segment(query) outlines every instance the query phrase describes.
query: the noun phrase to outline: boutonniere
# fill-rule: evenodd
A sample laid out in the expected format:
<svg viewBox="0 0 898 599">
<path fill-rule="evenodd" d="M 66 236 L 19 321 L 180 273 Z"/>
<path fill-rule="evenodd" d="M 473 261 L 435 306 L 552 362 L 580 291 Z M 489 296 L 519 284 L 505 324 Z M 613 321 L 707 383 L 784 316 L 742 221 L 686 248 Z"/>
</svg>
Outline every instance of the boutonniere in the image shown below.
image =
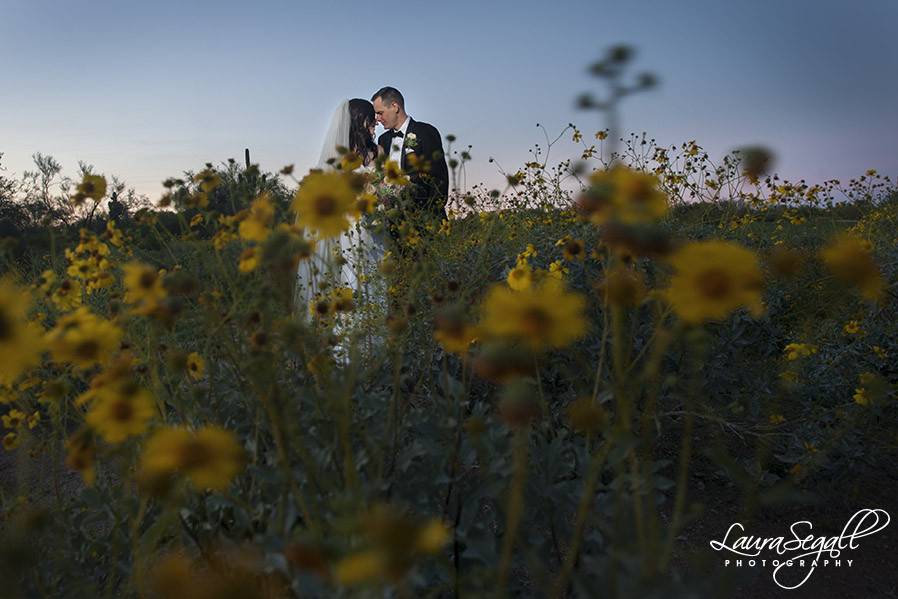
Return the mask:
<svg viewBox="0 0 898 599">
<path fill-rule="evenodd" d="M 417 144 L 417 136 L 413 133 L 410 132 L 405 135 L 405 142 L 404 146 L 408 148 L 414 148 Z"/>
</svg>

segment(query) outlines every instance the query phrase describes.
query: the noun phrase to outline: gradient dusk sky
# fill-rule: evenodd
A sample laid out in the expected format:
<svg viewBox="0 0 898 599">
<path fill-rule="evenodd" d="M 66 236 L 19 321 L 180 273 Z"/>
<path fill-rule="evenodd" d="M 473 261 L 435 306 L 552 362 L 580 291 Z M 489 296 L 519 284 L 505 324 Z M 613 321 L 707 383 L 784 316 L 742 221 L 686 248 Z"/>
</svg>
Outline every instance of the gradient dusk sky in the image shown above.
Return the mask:
<svg viewBox="0 0 898 599">
<path fill-rule="evenodd" d="M 544 140 L 536 122 L 556 133 L 572 121 L 588 135 L 604 125 L 597 114 L 576 110 L 574 98 L 582 92 L 601 89 L 586 69 L 607 47 L 620 42 L 636 47 L 635 71 L 654 71 L 661 86 L 626 100 L 622 111 L 624 130 L 645 131 L 664 145 L 695 139 L 717 160 L 734 147 L 761 143 L 776 152 L 775 170 L 789 178 L 811 181 L 858 176 L 871 167 L 894 178 L 898 169 L 898 0 L 828 0 L 569 2 L 443 2 L 439 3 L 258 1 L 0 0 L 0 149 L 5 177 L 32 168 L 32 153 L 52 154 L 73 177 L 80 159 L 157 200 L 164 178 L 232 157 L 241 160 L 246 146 L 263 170 L 274 171 L 293 162 L 301 173 L 315 162 L 330 115 L 342 97 L 365 97 L 383 85 L 393 85 L 405 93 L 408 113 L 473 146 L 467 186 L 482 179 L 494 187 L 501 179 L 487 159 L 492 155 L 509 171 L 528 161 L 531 146 Z M 576 157 L 575 147 L 566 140 L 554 155 Z"/>
</svg>

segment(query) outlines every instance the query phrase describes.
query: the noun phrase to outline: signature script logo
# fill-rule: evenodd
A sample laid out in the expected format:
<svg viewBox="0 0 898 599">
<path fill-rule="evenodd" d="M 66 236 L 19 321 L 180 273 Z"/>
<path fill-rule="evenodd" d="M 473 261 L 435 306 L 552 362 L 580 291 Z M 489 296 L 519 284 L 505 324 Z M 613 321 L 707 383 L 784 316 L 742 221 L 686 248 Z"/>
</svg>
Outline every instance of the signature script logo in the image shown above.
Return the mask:
<svg viewBox="0 0 898 599">
<path fill-rule="evenodd" d="M 713 540 L 709 543 L 714 550 L 728 552 L 740 557 L 725 559 L 725 567 L 760 566 L 765 567 L 769 564 L 773 569 L 772 578 L 777 585 L 784 589 L 795 589 L 804 584 L 817 567 L 841 567 L 843 563 L 850 568 L 854 560 L 842 555 L 844 551 L 858 549 L 857 540 L 881 531 L 890 523 L 890 517 L 886 510 L 865 508 L 857 511 L 847 522 L 838 536 L 812 535 L 813 525 L 809 520 L 797 521 L 790 526 L 790 536 L 767 537 L 745 536 L 745 526 L 737 522 L 730 526 L 722 540 Z M 797 583 L 791 584 L 784 581 L 794 577 L 801 577 Z M 769 554 L 776 554 L 768 559 Z"/>
</svg>

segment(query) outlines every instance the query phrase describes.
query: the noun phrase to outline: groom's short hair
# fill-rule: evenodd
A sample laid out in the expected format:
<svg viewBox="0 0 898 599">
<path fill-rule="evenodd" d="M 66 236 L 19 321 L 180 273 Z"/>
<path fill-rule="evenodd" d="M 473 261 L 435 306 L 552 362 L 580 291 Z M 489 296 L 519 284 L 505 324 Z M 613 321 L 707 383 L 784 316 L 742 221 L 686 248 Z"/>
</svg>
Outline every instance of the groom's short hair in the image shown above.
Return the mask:
<svg viewBox="0 0 898 599">
<path fill-rule="evenodd" d="M 400 108 L 404 110 L 404 99 L 400 91 L 395 88 L 387 86 L 380 89 L 371 97 L 372 103 L 376 98 L 381 98 L 381 101 L 386 104 L 390 104 L 394 102 L 398 104 Z"/>
</svg>

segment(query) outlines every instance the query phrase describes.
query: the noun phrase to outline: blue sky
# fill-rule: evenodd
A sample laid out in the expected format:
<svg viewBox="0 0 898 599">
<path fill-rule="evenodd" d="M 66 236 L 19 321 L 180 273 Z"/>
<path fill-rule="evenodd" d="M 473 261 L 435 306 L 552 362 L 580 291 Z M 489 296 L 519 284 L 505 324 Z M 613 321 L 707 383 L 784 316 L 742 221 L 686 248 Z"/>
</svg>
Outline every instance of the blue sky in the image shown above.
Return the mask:
<svg viewBox="0 0 898 599">
<path fill-rule="evenodd" d="M 34 151 L 54 155 L 72 175 L 79 159 L 94 165 L 98 172 L 117 175 L 155 200 L 162 191 L 161 181 L 186 169 L 241 157 L 245 146 L 266 171 L 291 163 L 304 170 L 315 161 L 332 110 L 343 97 L 366 97 L 383 85 L 395 85 L 405 94 L 409 113 L 474 146 L 468 184 L 484 179 L 491 187 L 501 180 L 487 160 L 492 155 L 508 170 L 528 160 L 530 147 L 544 138 L 534 125 L 541 122 L 553 133 L 572 121 L 588 133 L 604 125 L 597 115 L 576 110 L 573 101 L 580 92 L 600 89 L 585 69 L 609 45 L 624 42 L 638 49 L 634 69 L 654 71 L 662 81 L 658 89 L 627 99 L 622 111 L 624 129 L 646 132 L 665 145 L 695 139 L 717 159 L 736 146 L 761 143 L 776 152 L 776 171 L 794 179 L 851 178 L 871 167 L 891 176 L 898 174 L 898 54 L 898 3 L 893 0 L 841 1 L 824 0 L 576 2 L 448 2 L 421 4 L 342 1 L 338 3 L 85 0 L 0 0 L 0 151 L 7 176 L 30 168 Z M 562 143 L 557 156 L 574 155 L 574 146 Z"/>
</svg>

